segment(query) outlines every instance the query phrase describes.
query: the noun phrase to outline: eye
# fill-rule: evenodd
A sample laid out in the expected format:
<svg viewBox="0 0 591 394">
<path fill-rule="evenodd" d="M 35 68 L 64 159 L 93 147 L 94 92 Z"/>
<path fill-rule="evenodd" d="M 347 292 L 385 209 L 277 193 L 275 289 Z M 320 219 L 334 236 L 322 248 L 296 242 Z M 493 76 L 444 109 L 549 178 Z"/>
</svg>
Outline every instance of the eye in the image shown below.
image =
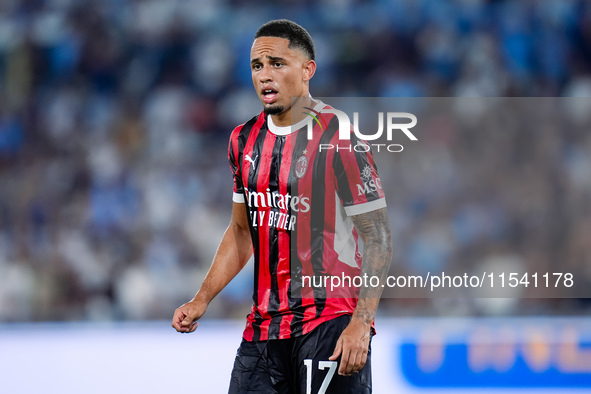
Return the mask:
<svg viewBox="0 0 591 394">
<path fill-rule="evenodd" d="M 252 68 L 254 70 L 260 70 L 262 67 L 263 66 L 259 63 L 257 63 L 253 65 Z"/>
<path fill-rule="evenodd" d="M 274 65 L 274 67 L 279 68 L 283 66 L 284 65 L 280 62 L 275 62 Z"/>
</svg>

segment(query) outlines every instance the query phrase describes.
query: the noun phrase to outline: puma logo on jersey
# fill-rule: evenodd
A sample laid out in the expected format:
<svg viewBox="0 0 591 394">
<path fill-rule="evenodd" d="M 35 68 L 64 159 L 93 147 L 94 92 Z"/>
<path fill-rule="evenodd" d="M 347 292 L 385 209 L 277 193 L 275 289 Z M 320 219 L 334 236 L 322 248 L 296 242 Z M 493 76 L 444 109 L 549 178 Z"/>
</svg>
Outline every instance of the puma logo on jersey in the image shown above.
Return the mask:
<svg viewBox="0 0 591 394">
<path fill-rule="evenodd" d="M 253 160 L 248 153 L 245 157 L 245 160 L 249 161 L 251 164 L 251 168 L 256 166 L 256 164 L 255 162 L 258 157 L 258 154 Z"/>
</svg>

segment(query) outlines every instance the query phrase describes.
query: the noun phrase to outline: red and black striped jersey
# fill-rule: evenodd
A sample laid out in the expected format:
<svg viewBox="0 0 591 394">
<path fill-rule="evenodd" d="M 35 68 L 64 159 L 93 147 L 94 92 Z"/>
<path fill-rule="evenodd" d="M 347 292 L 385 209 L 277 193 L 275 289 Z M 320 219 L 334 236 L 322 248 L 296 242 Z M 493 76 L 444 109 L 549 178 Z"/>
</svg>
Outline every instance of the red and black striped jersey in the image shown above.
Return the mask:
<svg viewBox="0 0 591 394">
<path fill-rule="evenodd" d="M 358 235 L 349 216 L 364 213 L 386 206 L 384 194 L 370 148 L 351 133 L 351 139 L 339 140 L 338 119 L 332 114 L 323 113 L 310 135 L 307 129 L 313 125 L 306 119 L 296 126 L 276 127 L 271 118 L 262 113 L 245 123 L 235 128 L 229 142 L 229 160 L 234 179 L 234 202 L 243 203 L 247 211 L 254 252 L 255 273 L 252 311 L 247 318 L 244 339 L 251 340 L 283 339 L 308 333 L 323 322 L 344 314 L 352 314 L 357 302 L 358 291 L 343 291 L 322 287 L 303 286 L 303 277 L 352 276 L 360 275 L 361 257 L 358 247 Z M 326 105 L 320 102 L 314 110 L 320 110 Z"/>
</svg>

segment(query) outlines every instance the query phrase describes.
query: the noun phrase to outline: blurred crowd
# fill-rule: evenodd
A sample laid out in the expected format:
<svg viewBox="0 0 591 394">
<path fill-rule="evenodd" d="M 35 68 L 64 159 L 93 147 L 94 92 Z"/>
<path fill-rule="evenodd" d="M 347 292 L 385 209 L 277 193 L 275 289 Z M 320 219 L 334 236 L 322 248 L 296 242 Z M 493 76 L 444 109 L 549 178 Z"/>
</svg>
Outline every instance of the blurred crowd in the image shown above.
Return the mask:
<svg viewBox="0 0 591 394">
<path fill-rule="evenodd" d="M 205 273 L 230 216 L 232 181 L 226 158 L 227 140 L 232 129 L 261 110 L 250 78 L 249 53 L 256 28 L 270 19 L 286 17 L 307 27 L 316 43 L 318 70 L 310 88 L 314 96 L 438 96 L 591 96 L 591 6 L 587 1 L 377 0 L 364 2 L 349 0 L 267 2 L 257 5 L 238 0 L 5 0 L 0 3 L 0 321 L 151 319 L 168 319 L 176 306 L 192 297 Z M 540 126 L 539 135 L 504 132 L 491 139 L 464 130 L 459 138 L 447 138 L 445 127 L 436 129 L 416 151 L 434 165 L 414 166 L 412 155 L 400 156 L 385 173 L 391 184 L 405 184 L 388 192 L 396 248 L 395 265 L 416 273 L 478 258 L 488 265 L 573 267 L 581 278 L 590 277 L 591 255 L 591 135 L 553 123 Z M 575 313 L 589 307 L 583 302 L 533 301 L 446 301 L 385 299 L 383 313 L 512 313 Z M 251 278 L 240 276 L 207 313 L 219 317 L 244 316 L 250 303 Z M 579 131 L 589 126 L 585 107 L 575 115 Z M 478 133 L 495 134 L 497 123 L 492 121 Z M 514 234 L 534 234 L 524 240 Z"/>
<path fill-rule="evenodd" d="M 405 148 L 401 154 L 377 156 L 387 180 L 386 187 L 395 248 L 392 272 L 398 275 L 436 275 L 444 272 L 449 276 L 485 276 L 484 289 L 455 289 L 459 299 L 441 300 L 431 295 L 433 302 L 427 305 L 420 299 L 418 313 L 462 315 L 501 315 L 574 314 L 588 312 L 591 284 L 591 142 L 591 100 L 587 97 L 519 98 L 459 97 L 404 100 L 411 103 L 420 122 L 418 141 L 403 141 Z M 384 300 L 394 314 L 405 308 L 416 309 L 417 301 Z M 410 297 L 408 288 L 387 293 L 392 297 Z M 430 291 L 423 290 L 414 293 L 418 297 L 430 297 Z M 547 283 L 538 279 L 546 273 L 553 279 Z M 573 281 L 564 282 L 566 272 Z M 518 280 L 509 284 L 510 274 Z"/>
</svg>

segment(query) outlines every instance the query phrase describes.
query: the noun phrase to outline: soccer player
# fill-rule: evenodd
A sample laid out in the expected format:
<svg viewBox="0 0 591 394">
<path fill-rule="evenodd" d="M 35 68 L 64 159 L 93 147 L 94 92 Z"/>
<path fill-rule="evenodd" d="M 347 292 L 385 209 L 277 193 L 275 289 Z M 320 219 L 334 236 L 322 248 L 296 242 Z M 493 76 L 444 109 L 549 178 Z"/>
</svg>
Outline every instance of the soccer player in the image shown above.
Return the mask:
<svg viewBox="0 0 591 394">
<path fill-rule="evenodd" d="M 384 194 L 371 152 L 358 148 L 359 141 L 352 132 L 349 139 L 339 140 L 338 119 L 327 105 L 310 97 L 309 83 L 316 70 L 314 45 L 308 32 L 296 23 L 286 20 L 274 20 L 265 24 L 257 31 L 251 50 L 251 70 L 254 87 L 263 105 L 263 112 L 233 130 L 230 138 L 228 155 L 234 180 L 232 217 L 208 273 L 195 297 L 175 311 L 171 325 L 179 332 L 193 332 L 212 299 L 239 273 L 254 252 L 255 270 L 253 304 L 235 361 L 230 383 L 229 393 L 371 393 L 370 343 L 376 309 L 391 259 L 391 239 Z M 379 286 L 356 286 L 349 283 L 336 290 L 326 281 L 321 285 L 311 279 L 343 278 L 348 277 L 374 277 L 379 279 Z M 363 242 L 363 255 L 359 253 L 357 241 L 359 235 Z"/>
</svg>

